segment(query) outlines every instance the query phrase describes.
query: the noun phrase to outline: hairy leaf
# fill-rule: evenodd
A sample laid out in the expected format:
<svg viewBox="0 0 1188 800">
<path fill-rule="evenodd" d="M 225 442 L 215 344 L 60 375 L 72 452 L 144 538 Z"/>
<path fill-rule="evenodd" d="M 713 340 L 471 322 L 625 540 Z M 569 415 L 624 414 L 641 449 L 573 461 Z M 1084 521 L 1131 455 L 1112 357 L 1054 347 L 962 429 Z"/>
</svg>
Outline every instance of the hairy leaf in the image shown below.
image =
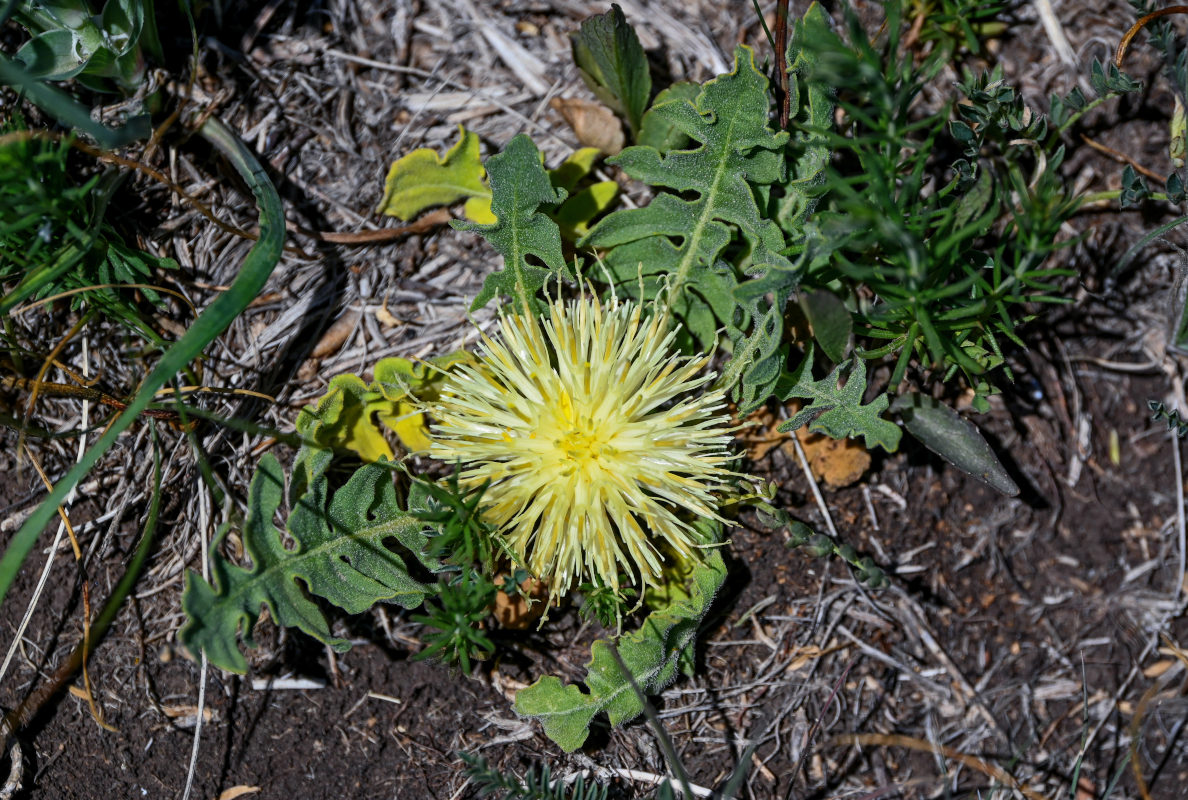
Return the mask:
<svg viewBox="0 0 1188 800">
<path fill-rule="evenodd" d="M 385 195 L 375 211 L 404 220 L 409 220 L 428 208 L 452 204 L 466 198 L 482 201 L 490 197 L 491 193 L 484 180 L 485 173 L 480 157 L 478 136 L 459 125 L 459 141 L 442 157 L 430 148 L 417 149 L 392 163 L 385 181 Z M 489 212 L 483 213 L 484 203 L 467 202 L 465 211 L 474 222 L 489 223 L 495 221 Z"/>
<path fill-rule="evenodd" d="M 725 251 L 737 231 L 753 269 L 764 270 L 774 266 L 791 270 L 791 264 L 780 254 L 786 243 L 778 226 L 760 213 L 754 190 L 784 179 L 783 149 L 789 134 L 772 131 L 768 123 L 769 101 L 767 79 L 756 69 L 752 50 L 739 45 L 733 71 L 705 83 L 694 104 L 680 97 L 655 106 L 649 112 L 688 136 L 697 147 L 662 154 L 648 145 L 628 148 L 609 161 L 635 179 L 665 189 L 645 208 L 617 210 L 599 222 L 579 244 L 607 250 L 605 261 L 614 280 L 629 293 L 635 292 L 638 273 L 644 276 L 644 292 L 651 298 L 667 287 L 672 310 L 703 347 L 713 345 L 719 325 L 733 323 L 734 299 L 730 292 L 737 283 L 736 267 L 725 259 Z"/>
<path fill-rule="evenodd" d="M 686 148 L 690 142 L 690 138 L 672 122 L 664 118 L 662 114 L 654 113 L 654 108 L 669 102 L 683 100 L 694 104 L 701 91 L 701 86 L 691 82 L 677 82 L 662 90 L 655 98 L 652 109 L 645 112 L 636 144 L 652 147 L 663 155 L 671 150 Z"/>
<path fill-rule="evenodd" d="M 1020 490 L 974 424 L 960 416 L 956 411 L 933 398 L 914 392 L 899 396 L 891 406 L 891 410 L 900 414 L 905 428 L 928 448 L 963 471 L 1008 496 L 1017 496 Z"/>
<path fill-rule="evenodd" d="M 775 219 L 800 257 L 794 261 L 783 258 L 762 258 L 758 252 L 747 271 L 749 279 L 733 291 L 736 302 L 747 310 L 751 323 L 749 330 L 730 330 L 735 349 L 723 377 L 732 387 L 732 394 L 743 413 L 750 412 L 770 396 L 784 368 L 782 345 L 785 306 L 792 292 L 797 286 L 806 259 L 812 255 L 804 225 L 825 190 L 824 177 L 830 154 L 827 136 L 832 127 L 833 100 L 830 91 L 808 77 L 820 56 L 820 44 L 831 39 L 841 47 L 821 6 L 814 2 L 794 27 L 786 55 L 792 133 L 787 145 L 788 178 L 775 187 L 766 214 Z"/>
<path fill-rule="evenodd" d="M 585 83 L 601 101 L 626 120 L 634 136 L 639 137 L 641 122 L 651 91 L 651 78 L 645 53 L 633 28 L 628 24 L 620 7 L 615 3 L 609 12 L 585 20 L 573 37 L 573 56 Z"/>
<path fill-rule="evenodd" d="M 863 436 L 867 448 L 879 446 L 890 453 L 897 449 L 902 433 L 897 425 L 879 416 L 890 405 L 887 394 L 880 395 L 867 405 L 862 403 L 867 381 L 863 363 L 859 361 L 839 363 L 826 378 L 815 382 L 812 377 L 813 350 L 810 346 L 800 367 L 779 383 L 778 392 L 781 399 L 800 398 L 810 401 L 803 409 L 777 428 L 781 432 L 794 430 L 809 422 L 810 432 L 821 433 L 836 438 Z M 844 384 L 840 385 L 843 370 L 849 367 Z"/>
<path fill-rule="evenodd" d="M 565 200 L 568 192 L 554 187 L 542 165 L 542 156 L 530 138 L 521 133 L 511 140 L 504 151 L 490 158 L 486 165 L 492 193 L 492 210 L 498 220 L 491 225 L 457 221 L 450 222 L 457 229 L 477 232 L 489 241 L 504 258 L 504 268 L 488 275 L 471 308 L 475 310 L 483 307 L 498 294 L 509 295 L 522 312 L 533 313 L 540 305 L 535 296 L 551 275 L 564 273 L 566 269 L 558 225 L 543 212 L 550 211 Z"/>
<path fill-rule="evenodd" d="M 473 357 L 467 350 L 457 352 L 425 362 L 416 363 L 400 357 L 381 358 L 374 368 L 374 380 L 369 385 L 354 374 L 342 374 L 331 379 L 327 392 L 312 407 L 306 406 L 299 413 L 295 428 L 304 441 L 294 463 L 290 502 L 294 504 L 312 481 L 313 474 L 324 467 L 336 451 L 351 451 L 365 462 L 375 462 L 382 458 L 393 459 L 394 452 L 380 424 L 394 432 L 407 452 L 414 453 L 428 450 L 430 443 L 423 405 L 437 398 L 440 385 L 449 370 L 458 364 L 473 362 Z"/>
<path fill-rule="evenodd" d="M 248 513 L 241 535 L 251 567 L 230 564 L 218 551 L 225 527 L 210 550 L 211 584 L 194 572 L 187 573 L 182 605 L 188 619 L 178 638 L 193 654 L 203 650 L 213 665 L 242 675 L 248 666 L 237 644 L 239 633 L 247 646 L 254 646 L 252 630 L 264 606 L 278 625 L 297 628 L 343 653 L 350 641 L 332 636 L 327 619 L 306 592 L 320 596 L 349 613 L 360 613 L 380 601 L 393 601 L 407 608 L 419 606 L 430 589 L 409 575 L 404 560 L 384 543 L 393 538 L 417 556 L 428 569 L 440 567 L 425 555 L 428 540 L 422 521 L 400 511 L 389 471 L 382 465 L 364 465 L 329 499 L 329 482 L 324 472 L 317 474 L 289 517 L 287 529 L 296 546 L 288 550 L 273 521 L 284 493 L 284 476 L 278 461 L 270 453 L 263 458 L 249 488 Z"/>
<path fill-rule="evenodd" d="M 566 685 L 554 676 L 546 676 L 517 693 L 515 704 L 516 712 L 540 719 L 547 735 L 565 751 L 572 752 L 582 745 L 588 736 L 590 724 L 598 713 L 606 711 L 612 725 L 620 725 L 643 713 L 643 704 L 623 672 L 607 641 L 594 641 L 585 679 L 586 691 L 575 685 Z M 680 661 L 696 634 L 702 620 L 726 576 L 726 568 L 719 553 L 715 549 L 692 572 L 692 585 L 688 593 L 674 593 L 671 605 L 652 611 L 639 630 L 622 636 L 616 644 L 620 656 L 637 685 L 646 693 L 658 693 L 675 678 Z"/>
<path fill-rule="evenodd" d="M 828 145 L 828 136 L 833 127 L 834 100 L 831 92 L 818 81 L 809 80 L 809 75 L 819 59 L 823 42 L 832 40 L 838 48 L 844 46 L 830 28 L 829 19 L 820 5 L 813 1 L 802 19 L 796 22 L 789 42 L 786 61 L 789 78 L 790 105 L 793 113 L 790 123 L 793 131 L 789 145 L 789 179 L 784 185 L 784 194 L 778 205 L 777 220 L 787 235 L 795 240 L 800 238 L 802 225 L 825 190 L 825 169 L 829 162 L 831 151 Z"/>
</svg>

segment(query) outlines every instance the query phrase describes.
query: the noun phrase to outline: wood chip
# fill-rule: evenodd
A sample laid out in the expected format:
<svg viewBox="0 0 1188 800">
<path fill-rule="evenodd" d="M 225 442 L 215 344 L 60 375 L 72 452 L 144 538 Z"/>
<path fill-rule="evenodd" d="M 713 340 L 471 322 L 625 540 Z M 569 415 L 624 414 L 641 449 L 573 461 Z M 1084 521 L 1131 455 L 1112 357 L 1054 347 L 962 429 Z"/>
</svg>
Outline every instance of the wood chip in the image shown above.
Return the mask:
<svg viewBox="0 0 1188 800">
<path fill-rule="evenodd" d="M 255 793 L 261 790 L 259 786 L 238 785 L 225 790 L 218 796 L 217 800 L 234 800 L 245 795 Z"/>
<path fill-rule="evenodd" d="M 312 351 L 311 357 L 317 359 L 323 359 L 337 353 L 356 330 L 362 315 L 358 310 L 352 309 L 347 311 L 327 329 Z"/>
</svg>

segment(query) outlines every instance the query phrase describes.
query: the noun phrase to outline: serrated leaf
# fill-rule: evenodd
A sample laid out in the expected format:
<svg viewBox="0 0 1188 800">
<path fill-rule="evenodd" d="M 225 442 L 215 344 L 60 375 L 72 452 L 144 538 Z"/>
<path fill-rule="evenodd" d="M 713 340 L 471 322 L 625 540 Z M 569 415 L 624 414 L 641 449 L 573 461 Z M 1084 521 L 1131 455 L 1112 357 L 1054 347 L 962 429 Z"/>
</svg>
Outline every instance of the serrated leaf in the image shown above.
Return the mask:
<svg viewBox="0 0 1188 800">
<path fill-rule="evenodd" d="M 528 136 L 521 134 L 511 140 L 504 151 L 490 158 L 486 165 L 492 193 L 492 209 L 497 221 L 491 225 L 456 221 L 450 222 L 455 229 L 477 232 L 489 241 L 504 258 L 504 268 L 489 274 L 471 307 L 472 311 L 483 307 L 498 294 L 509 295 L 524 313 L 533 313 L 540 305 L 535 296 L 551 275 L 564 274 L 566 270 L 557 223 L 543 213 L 542 208 L 551 210 L 565 200 L 568 192 L 553 186 L 543 166 L 540 152 Z"/>
<path fill-rule="evenodd" d="M 617 4 L 613 4 L 609 12 L 585 20 L 572 38 L 574 60 L 587 86 L 601 101 L 626 120 L 634 136 L 638 136 L 642 117 L 651 93 L 651 78 L 645 53 L 634 30 Z"/>
<path fill-rule="evenodd" d="M 773 393 L 778 381 L 784 373 L 786 350 L 782 342 L 783 321 L 781 312 L 773 306 L 753 323 L 753 330 L 748 334 L 734 327 L 728 329 L 732 344 L 731 358 L 720 380 L 721 385 L 732 387 L 732 399 L 736 402 L 740 414 L 747 415 L 764 403 Z"/>
<path fill-rule="evenodd" d="M 233 565 L 218 552 L 225 528 L 210 550 L 211 584 L 193 571 L 187 573 L 182 603 L 188 621 L 179 632 L 179 641 L 194 654 L 202 650 L 214 666 L 242 674 L 248 667 L 236 640 L 241 633 L 244 645 L 254 647 L 252 631 L 264 606 L 278 625 L 298 628 L 341 653 L 350 647 L 349 641 L 332 636 L 326 617 L 306 593 L 318 595 L 349 613 L 360 613 L 380 601 L 393 601 L 407 608 L 419 606 L 430 589 L 410 576 L 403 559 L 384 543 L 392 538 L 415 554 L 428 569 L 441 567 L 425 555 L 428 540 L 422 522 L 399 509 L 389 470 L 380 465 L 365 465 L 330 499 L 326 473 L 316 475 L 306 494 L 299 498 L 286 527 L 296 546 L 288 550 L 273 521 L 284 493 L 284 476 L 278 461 L 270 453 L 263 458 L 249 489 L 248 514 L 241 535 L 251 567 Z"/>
<path fill-rule="evenodd" d="M 763 247 L 753 252 L 747 280 L 732 292 L 738 304 L 747 310 L 752 325 L 746 338 L 730 327 L 734 353 L 723 374 L 743 414 L 755 409 L 769 398 L 784 368 L 786 355 L 782 345 L 785 307 L 805 264 L 812 260 L 811 239 L 806 224 L 825 188 L 825 168 L 831 158 L 827 135 L 833 124 L 834 96 L 820 81 L 808 79 L 821 54 L 821 42 L 833 35 L 828 18 L 820 5 L 814 2 L 793 28 L 786 55 L 792 133 L 786 147 L 789 175 L 779 186 L 774 211 L 775 221 L 801 254 L 796 263 L 782 257 L 775 258 Z"/>
<path fill-rule="evenodd" d="M 786 244 L 777 224 L 764 218 L 756 202 L 754 188 L 784 179 L 783 149 L 789 135 L 771 130 L 768 121 L 769 100 L 766 79 L 755 67 L 752 50 L 739 45 L 733 71 L 705 83 L 694 104 L 679 98 L 653 107 L 651 112 L 691 138 L 697 147 L 660 154 L 654 147 L 632 146 L 610 160 L 635 179 L 682 194 L 660 192 L 646 208 L 617 210 L 601 220 L 579 244 L 608 250 L 603 258 L 614 281 L 629 294 L 637 293 L 637 277 L 642 271 L 649 299 L 667 286 L 672 310 L 704 348 L 715 343 L 718 326 L 731 323 L 735 304 L 731 291 L 737 283 L 735 268 L 722 257 L 736 230 L 740 234 L 746 255 L 759 262 L 776 261 L 792 266 L 779 254 Z"/>
<path fill-rule="evenodd" d="M 607 641 L 598 639 L 592 646 L 585 681 L 586 691 L 574 684 L 565 685 L 555 676 L 546 676 L 516 693 L 515 708 L 518 714 L 540 719 L 546 734 L 566 752 L 572 752 L 585 743 L 593 717 L 605 710 L 612 725 L 621 725 L 643 713 L 643 705 L 615 658 Z M 692 642 L 703 619 L 726 576 L 726 569 L 719 552 L 711 550 L 703 563 L 693 569 L 691 590 L 688 594 L 674 593 L 672 605 L 651 612 L 638 631 L 621 636 L 616 645 L 620 656 L 638 686 L 644 693 L 658 693 L 675 679 L 680 660 Z"/>
<path fill-rule="evenodd" d="M 466 198 L 481 200 L 490 197 L 491 193 L 484 180 L 484 170 L 480 156 L 478 135 L 459 125 L 459 141 L 442 157 L 430 148 L 417 149 L 392 163 L 385 180 L 385 193 L 375 212 L 407 220 L 411 219 L 427 209 L 437 206 L 449 205 Z"/>
<path fill-rule="evenodd" d="M 891 406 L 891 410 L 899 413 L 907 430 L 929 449 L 963 471 L 1008 496 L 1017 496 L 1020 490 L 974 424 L 960 416 L 956 411 L 933 398 L 914 392 L 899 396 Z"/>
<path fill-rule="evenodd" d="M 868 404 L 862 402 L 867 383 L 864 363 L 857 360 L 838 364 L 825 379 L 814 381 L 812 377 L 813 350 L 810 345 L 799 368 L 780 382 L 777 392 L 781 399 L 798 398 L 810 401 L 793 417 L 778 427 L 781 432 L 792 431 L 809 422 L 809 432 L 821 433 L 837 439 L 863 437 L 868 450 L 878 445 L 888 452 L 893 452 L 897 449 L 902 433 L 899 427 L 879 415 L 888 408 L 890 398 L 885 394 L 880 395 Z M 844 381 L 842 385 L 843 370 L 847 370 Z"/>
</svg>

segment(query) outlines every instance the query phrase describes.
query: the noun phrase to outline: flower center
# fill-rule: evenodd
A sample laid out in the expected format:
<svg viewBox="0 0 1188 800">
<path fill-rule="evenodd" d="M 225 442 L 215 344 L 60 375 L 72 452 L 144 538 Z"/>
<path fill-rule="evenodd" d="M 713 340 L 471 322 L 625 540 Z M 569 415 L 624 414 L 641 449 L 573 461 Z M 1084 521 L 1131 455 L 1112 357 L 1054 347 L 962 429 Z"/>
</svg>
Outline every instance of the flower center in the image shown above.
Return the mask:
<svg viewBox="0 0 1188 800">
<path fill-rule="evenodd" d="M 572 470 L 577 470 L 588 478 L 597 472 L 609 469 L 608 460 L 618 455 L 618 450 L 610 444 L 612 437 L 605 420 L 601 424 L 592 418 L 589 409 L 584 408 L 584 403 L 573 401 L 563 389 L 553 419 L 553 445 L 566 473 L 572 474 Z"/>
<path fill-rule="evenodd" d="M 576 428 L 571 428 L 557 440 L 556 445 L 564 454 L 566 458 L 582 465 L 592 465 L 592 462 L 597 462 L 604 449 L 609 446 L 598 435 Z"/>
</svg>

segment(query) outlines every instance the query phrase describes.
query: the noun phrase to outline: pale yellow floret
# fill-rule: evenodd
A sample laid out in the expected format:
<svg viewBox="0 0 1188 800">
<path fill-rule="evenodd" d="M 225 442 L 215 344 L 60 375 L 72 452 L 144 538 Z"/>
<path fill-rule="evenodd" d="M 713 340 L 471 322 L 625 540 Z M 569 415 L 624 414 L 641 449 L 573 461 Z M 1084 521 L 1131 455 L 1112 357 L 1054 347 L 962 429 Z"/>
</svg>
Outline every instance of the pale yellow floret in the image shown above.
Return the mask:
<svg viewBox="0 0 1188 800">
<path fill-rule="evenodd" d="M 546 318 L 502 315 L 496 336 L 483 336 L 478 366 L 462 366 L 448 376 L 433 412 L 437 420 L 430 456 L 462 465 L 461 482 L 472 489 L 490 480 L 482 513 L 520 560 L 537 576 L 548 580 L 555 597 L 582 581 L 594 580 L 618 590 L 620 571 L 650 586 L 659 583 L 666 553 L 686 558 L 695 556 L 698 540 L 690 520 L 701 516 L 718 519 L 716 498 L 727 488 L 732 434 L 721 391 L 703 391 L 713 376 L 703 373 L 707 357 L 683 358 L 672 351 L 672 338 L 657 313 L 645 322 L 639 305 L 614 300 L 604 309 L 595 298 L 584 296 L 568 302 L 551 300 Z"/>
</svg>

